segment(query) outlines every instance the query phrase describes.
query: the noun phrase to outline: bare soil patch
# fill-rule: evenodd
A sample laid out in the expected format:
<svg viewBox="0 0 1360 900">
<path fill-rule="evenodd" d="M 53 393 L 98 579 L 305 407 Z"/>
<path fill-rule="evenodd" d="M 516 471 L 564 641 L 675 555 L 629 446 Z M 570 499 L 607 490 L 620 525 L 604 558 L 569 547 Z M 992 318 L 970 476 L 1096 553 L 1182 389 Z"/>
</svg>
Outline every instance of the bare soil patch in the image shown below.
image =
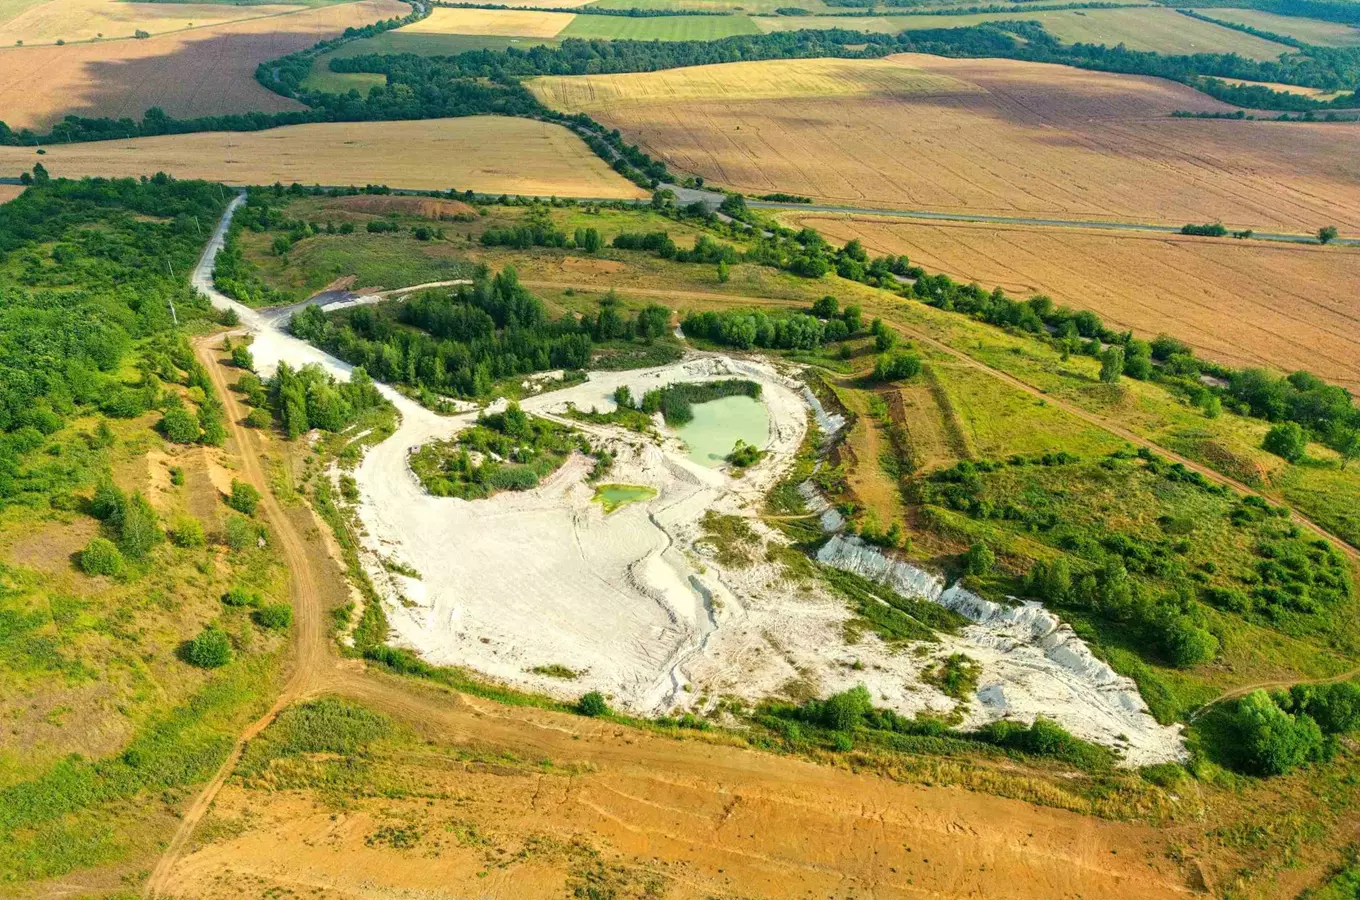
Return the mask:
<svg viewBox="0 0 1360 900">
<path fill-rule="evenodd" d="M 1219 111 L 1232 109 L 1190 89 L 1164 80 L 1005 60 L 961 60 L 906 54 L 873 61 L 798 60 L 725 64 L 640 74 L 540 78 L 529 84 L 543 101 L 560 109 L 589 112 L 681 171 L 696 173 L 717 184 L 756 194 L 782 190 L 840 205 L 1045 217 L 1154 221 L 1175 224 L 1219 220 L 1242 227 L 1311 231 L 1329 221 L 1349 232 L 1360 228 L 1360 166 L 1352 149 L 1360 138 L 1360 124 L 1170 119 L 1174 110 Z"/>
<path fill-rule="evenodd" d="M 465 701 L 435 706 L 415 693 L 388 712 L 421 717 L 423 728 L 441 744 L 476 748 L 470 759 L 440 747 L 383 759 L 380 779 L 416 788 L 409 800 L 346 798 L 343 810 L 330 803 L 323 789 L 270 791 L 232 782 L 220 794 L 203 833 L 219 837 L 185 858 L 168 879 L 165 893 L 178 897 L 232 897 L 282 887 L 381 897 L 424 895 L 511 897 L 572 897 L 572 886 L 593 877 L 622 896 L 847 897 L 851 896 L 1164 897 L 1187 893 L 1182 876 L 1164 855 L 1164 837 L 1156 829 L 1097 820 L 951 788 L 928 787 L 722 746 L 667 738 L 563 716 Z M 656 893 L 619 890 L 629 884 L 654 883 Z"/>
<path fill-rule="evenodd" d="M 476 214 L 476 210 L 468 204 L 461 201 L 409 196 L 357 196 L 340 200 L 336 204 L 344 209 L 361 212 L 382 214 L 395 213 L 437 220 L 448 216 Z"/>
<path fill-rule="evenodd" d="M 561 126 L 518 118 L 484 116 L 407 122 L 327 123 L 292 126 L 250 133 L 214 132 L 52 146 L 45 157 L 36 157 L 30 148 L 0 147 L 0 173 L 18 173 L 39 159 L 55 175 L 135 176 L 163 170 L 179 177 L 212 179 L 237 184 L 292 183 L 360 186 L 372 183 L 423 190 L 470 189 L 495 193 L 596 197 L 640 198 L 646 194 L 613 171 L 572 132 Z"/>
<path fill-rule="evenodd" d="M 811 225 L 838 242 L 858 237 L 872 252 L 902 254 L 931 271 L 943 271 L 960 280 L 1001 287 L 1016 297 L 1043 293 L 1066 305 L 1094 310 L 1111 323 L 1149 337 L 1165 332 L 1188 342 L 1203 356 L 1232 365 L 1265 365 L 1283 371 L 1305 369 L 1353 390 L 1360 389 L 1360 358 L 1354 350 L 1360 340 L 1360 253 L 1353 248 L 1299 245 L 1073 229 L 965 223 L 926 223 L 858 217 L 806 214 L 789 217 L 792 223 Z"/>
<path fill-rule="evenodd" d="M 140 119 L 149 107 L 158 106 L 171 116 L 180 118 L 256 111 L 273 112 L 301 109 L 301 104 L 268 91 L 253 78 L 258 64 L 294 52 L 351 28 L 406 13 L 410 7 L 395 0 L 364 0 L 282 15 L 184 31 L 138 40 L 122 40 L 60 46 L 9 47 L 0 51 L 0 116 L 12 129 L 43 129 L 66 115 Z"/>
</svg>

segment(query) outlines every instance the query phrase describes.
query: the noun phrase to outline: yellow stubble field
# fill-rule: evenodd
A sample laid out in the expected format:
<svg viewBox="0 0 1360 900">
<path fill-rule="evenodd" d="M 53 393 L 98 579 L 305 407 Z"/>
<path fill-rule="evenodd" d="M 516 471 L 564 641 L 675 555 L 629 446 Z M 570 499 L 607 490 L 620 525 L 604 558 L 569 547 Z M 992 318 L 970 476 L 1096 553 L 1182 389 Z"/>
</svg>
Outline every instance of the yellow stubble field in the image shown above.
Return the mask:
<svg viewBox="0 0 1360 900">
<path fill-rule="evenodd" d="M 1219 220 L 1246 228 L 1307 231 L 1332 222 L 1346 232 L 1360 231 L 1360 124 L 1171 119 L 1174 110 L 1212 111 L 1230 109 L 1191 89 L 1168 81 L 1008 60 L 957 59 L 905 54 L 878 60 L 792 60 L 724 64 L 640 74 L 549 77 L 528 82 L 543 102 L 562 110 L 587 112 L 681 171 L 748 193 L 789 192 L 834 205 L 1077 219 L 1177 223 Z"/>
<path fill-rule="evenodd" d="M 1094 310 L 1108 322 L 1147 337 L 1165 332 L 1191 344 L 1202 356 L 1232 365 L 1265 365 L 1285 372 L 1304 369 L 1357 392 L 1360 387 L 1360 297 L 1360 248 L 1289 244 L 1078 229 L 962 223 L 928 223 L 855 216 L 798 214 L 786 217 L 789 225 L 814 227 L 836 242 L 858 237 L 873 253 L 905 254 L 931 272 L 943 272 L 965 282 L 974 280 L 988 289 L 998 285 L 1017 298 L 1043 293 L 1073 308 Z"/>
<path fill-rule="evenodd" d="M 310 124 L 244 133 L 212 132 L 53 146 L 41 157 L 28 147 L 0 147 L 0 175 L 12 177 L 40 162 L 55 176 L 134 176 L 164 171 L 178 177 L 211 179 L 232 184 L 266 184 L 274 182 L 333 185 L 384 184 L 395 187 L 427 190 L 470 189 L 482 192 L 603 198 L 643 198 L 645 193 L 616 173 L 565 127 L 526 119 L 484 116 L 420 121 Z"/>
<path fill-rule="evenodd" d="M 241 6 L 228 3 L 181 3 L 129 2 L 125 0 L 47 0 L 35 4 L 10 0 L 0 0 L 0 47 L 41 44 L 131 38 L 139 31 L 152 35 L 299 12 L 307 6 L 285 3 Z"/>
</svg>

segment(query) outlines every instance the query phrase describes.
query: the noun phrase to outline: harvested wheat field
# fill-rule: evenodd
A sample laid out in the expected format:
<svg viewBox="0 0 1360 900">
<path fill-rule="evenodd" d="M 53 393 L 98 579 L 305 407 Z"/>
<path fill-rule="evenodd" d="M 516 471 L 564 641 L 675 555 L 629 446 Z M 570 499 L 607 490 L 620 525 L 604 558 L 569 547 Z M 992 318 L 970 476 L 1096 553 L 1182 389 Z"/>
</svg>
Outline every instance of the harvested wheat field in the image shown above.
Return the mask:
<svg viewBox="0 0 1360 900">
<path fill-rule="evenodd" d="M 0 184 L 0 203 L 4 203 L 17 197 L 25 190 L 24 186 L 11 184 Z"/>
<path fill-rule="evenodd" d="M 0 50 L 0 118 L 13 128 L 43 129 L 68 114 L 89 117 L 138 118 L 155 105 L 176 118 L 259 111 L 272 112 L 302 109 L 302 104 L 267 90 L 253 79 L 258 64 L 304 48 L 354 27 L 405 14 L 410 8 L 397 0 L 364 0 L 287 14 L 174 33 L 142 40 L 122 40 L 62 46 L 13 47 Z"/>
<path fill-rule="evenodd" d="M 1233 365 L 1266 365 L 1282 371 L 1306 370 L 1360 392 L 1360 293 L 1360 249 L 1072 229 L 956 223 L 916 223 L 859 217 L 806 214 L 791 217 L 790 224 L 813 226 L 835 241 L 859 238 L 873 253 L 906 253 L 915 264 L 988 287 L 999 285 L 1014 296 L 1045 293 L 1061 304 L 1094 310 L 1107 321 L 1145 336 L 1167 333 L 1186 341 L 1205 357 Z"/>
<path fill-rule="evenodd" d="M 467 189 L 497 193 L 609 198 L 641 198 L 646 194 L 605 165 L 574 133 L 561 126 L 526 119 L 488 116 L 401 122 L 307 124 L 247 133 L 213 132 L 54 146 L 41 159 L 29 148 L 0 146 L 0 174 L 16 175 L 40 160 L 53 175 L 77 177 L 85 175 L 130 176 L 164 171 L 182 178 L 205 178 L 233 184 L 266 184 L 275 182 L 334 185 L 385 184 L 396 187 L 427 190 Z"/>
<path fill-rule="evenodd" d="M 571 23 L 576 15 L 569 13 L 542 12 L 529 10 L 497 10 L 454 8 L 434 8 L 429 17 L 399 29 L 400 33 L 499 36 L 550 38 L 555 36 Z"/>
<path fill-rule="evenodd" d="M 22 43 L 26 45 L 84 41 L 132 38 L 138 30 L 152 35 L 298 12 L 308 8 L 302 5 L 268 4 L 242 6 L 224 3 L 189 3 L 125 2 L 121 0 L 47 0 L 36 4 L 22 4 L 17 7 L 0 2 L 0 45 L 7 48 Z M 11 15 L 6 15 L 5 6 L 10 6 Z"/>
<path fill-rule="evenodd" d="M 177 863 L 164 894 L 180 898 L 298 895 L 389 897 L 496 897 L 523 900 L 569 897 L 764 898 L 1077 897 L 1161 898 L 1191 893 L 1159 831 L 948 787 L 929 787 L 718 745 L 671 739 L 565 717 L 460 698 L 453 705 L 356 686 L 383 710 L 418 728 L 419 737 L 375 746 L 356 764 L 325 759 L 279 759 L 266 770 L 234 777 L 217 797 L 195 851 Z"/>
<path fill-rule="evenodd" d="M 879 60 L 799 60 L 723 64 L 650 73 L 541 78 L 528 83 L 542 101 L 557 108 L 590 113 L 682 171 L 749 193 L 791 192 L 836 205 L 1072 218 L 1150 221 L 1178 224 L 1218 220 L 1243 227 L 1309 231 L 1331 221 L 1347 232 L 1360 231 L 1360 124 L 1305 124 L 1168 118 L 1171 111 L 1231 109 L 1189 88 L 1159 79 L 1092 72 L 1061 66 L 1004 60 L 968 60 L 905 54 Z"/>
</svg>

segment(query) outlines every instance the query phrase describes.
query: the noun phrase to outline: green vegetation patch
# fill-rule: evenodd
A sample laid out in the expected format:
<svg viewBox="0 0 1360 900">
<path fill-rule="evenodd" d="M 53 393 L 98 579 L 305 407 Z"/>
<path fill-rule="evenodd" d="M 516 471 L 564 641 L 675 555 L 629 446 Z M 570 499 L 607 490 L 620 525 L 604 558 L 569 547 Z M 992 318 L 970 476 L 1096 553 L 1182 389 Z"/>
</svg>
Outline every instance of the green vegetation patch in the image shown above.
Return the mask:
<svg viewBox="0 0 1360 900">
<path fill-rule="evenodd" d="M 542 479 L 558 469 L 573 451 L 590 454 L 595 451 L 583 434 L 548 421 L 529 417 L 514 402 L 504 412 L 482 415 L 475 425 L 449 441 L 428 443 L 410 457 L 411 468 L 432 495 L 472 500 L 489 497 L 501 491 L 524 491 L 536 488 Z"/>
<path fill-rule="evenodd" d="M 602 484 L 596 486 L 595 494 L 593 500 L 600 503 L 603 507 L 606 515 L 630 503 L 649 500 L 657 496 L 657 491 L 652 487 L 624 484 Z"/>
</svg>

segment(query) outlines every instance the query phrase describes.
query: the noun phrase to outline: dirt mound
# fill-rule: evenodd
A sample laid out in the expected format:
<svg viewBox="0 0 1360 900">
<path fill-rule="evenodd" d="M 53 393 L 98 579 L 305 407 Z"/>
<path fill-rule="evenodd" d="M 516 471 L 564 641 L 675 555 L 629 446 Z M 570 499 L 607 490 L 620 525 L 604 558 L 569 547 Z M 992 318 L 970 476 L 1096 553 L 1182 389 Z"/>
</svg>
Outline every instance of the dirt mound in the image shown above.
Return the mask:
<svg viewBox="0 0 1360 900">
<path fill-rule="evenodd" d="M 345 199 L 341 205 L 350 211 L 380 214 L 397 213 L 407 215 L 412 215 L 433 220 L 445 220 L 457 216 L 476 215 L 476 210 L 468 204 L 458 200 L 445 200 L 414 196 L 389 196 L 358 196 Z"/>
</svg>

